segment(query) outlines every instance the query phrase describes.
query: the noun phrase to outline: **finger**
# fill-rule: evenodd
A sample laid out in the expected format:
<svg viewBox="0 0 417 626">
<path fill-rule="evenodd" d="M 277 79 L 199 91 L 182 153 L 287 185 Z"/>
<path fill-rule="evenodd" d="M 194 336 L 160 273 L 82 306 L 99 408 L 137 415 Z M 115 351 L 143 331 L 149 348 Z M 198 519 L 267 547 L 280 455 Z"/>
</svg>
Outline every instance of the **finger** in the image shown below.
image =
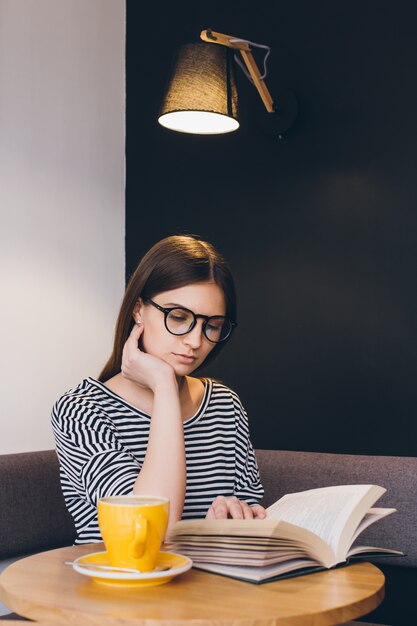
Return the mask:
<svg viewBox="0 0 417 626">
<path fill-rule="evenodd" d="M 255 505 L 251 507 L 254 517 L 254 518 L 259 519 L 264 519 L 267 517 L 267 513 L 265 509 L 265 508 L 260 505 Z"/>
<path fill-rule="evenodd" d="M 241 501 L 242 511 L 243 511 L 244 519 L 253 519 L 254 517 L 254 513 L 251 506 L 249 506 L 249 504 L 247 502 Z"/>
<path fill-rule="evenodd" d="M 211 506 L 207 511 L 205 519 L 211 520 L 216 519 L 215 516 L 214 512 Z"/>
<path fill-rule="evenodd" d="M 123 357 L 125 357 L 129 354 L 135 353 L 138 349 L 138 342 L 140 337 L 143 332 L 143 325 L 139 327 L 136 323 L 132 329 L 125 343 L 123 351 Z"/>
<path fill-rule="evenodd" d="M 226 519 L 228 516 L 228 506 L 226 498 L 223 496 L 218 496 L 213 502 L 211 506 L 214 514 L 214 519 Z"/>
<path fill-rule="evenodd" d="M 232 519 L 242 519 L 244 518 L 243 503 L 239 501 L 236 497 L 232 497 L 228 502 L 229 506 L 229 514 Z"/>
<path fill-rule="evenodd" d="M 143 331 L 143 326 L 142 321 L 139 325 L 139 323 L 135 323 L 131 331 L 127 341 L 131 339 L 136 340 L 139 338 Z"/>
</svg>

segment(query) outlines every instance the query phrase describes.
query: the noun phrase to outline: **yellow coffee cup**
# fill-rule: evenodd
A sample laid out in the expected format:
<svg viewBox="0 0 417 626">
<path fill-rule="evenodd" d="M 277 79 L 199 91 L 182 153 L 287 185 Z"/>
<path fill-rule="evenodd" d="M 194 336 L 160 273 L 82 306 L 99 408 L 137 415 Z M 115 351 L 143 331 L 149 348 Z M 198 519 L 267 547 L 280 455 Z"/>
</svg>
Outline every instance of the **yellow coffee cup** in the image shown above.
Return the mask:
<svg viewBox="0 0 417 626">
<path fill-rule="evenodd" d="M 143 572 L 148 572 L 154 569 L 165 534 L 168 522 L 169 510 L 169 500 L 164 497 L 140 495 L 130 495 L 128 496 L 113 496 L 100 498 L 98 504 L 98 523 L 107 552 L 110 565 L 117 567 L 124 567 L 137 569 Z"/>
</svg>

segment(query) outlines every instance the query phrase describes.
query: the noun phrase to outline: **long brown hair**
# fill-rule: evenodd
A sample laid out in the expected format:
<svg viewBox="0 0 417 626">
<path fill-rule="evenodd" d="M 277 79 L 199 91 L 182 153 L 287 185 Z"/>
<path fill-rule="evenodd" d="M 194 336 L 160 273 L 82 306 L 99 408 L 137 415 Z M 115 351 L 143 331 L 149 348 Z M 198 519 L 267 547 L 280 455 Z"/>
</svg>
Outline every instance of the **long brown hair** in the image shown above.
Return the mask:
<svg viewBox="0 0 417 626">
<path fill-rule="evenodd" d="M 226 306 L 226 316 L 236 322 L 236 296 L 233 278 L 229 268 L 223 256 L 211 244 L 191 235 L 175 235 L 163 239 L 155 244 L 145 255 L 132 275 L 127 286 L 116 325 L 114 342 L 112 354 L 99 376 L 99 380 L 104 382 L 119 373 L 121 369 L 122 353 L 124 345 L 134 325 L 133 310 L 139 298 L 152 298 L 159 293 L 204 281 L 214 281 L 222 290 L 225 298 Z M 216 344 L 205 360 L 204 365 L 212 361 L 228 341 Z"/>
</svg>

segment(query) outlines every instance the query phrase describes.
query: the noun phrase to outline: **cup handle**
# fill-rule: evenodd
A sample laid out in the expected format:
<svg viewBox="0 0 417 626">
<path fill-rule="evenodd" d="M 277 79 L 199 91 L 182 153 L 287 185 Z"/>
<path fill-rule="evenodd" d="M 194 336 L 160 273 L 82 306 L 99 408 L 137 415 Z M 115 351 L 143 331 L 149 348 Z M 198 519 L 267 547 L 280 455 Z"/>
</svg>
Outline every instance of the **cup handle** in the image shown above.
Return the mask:
<svg viewBox="0 0 417 626">
<path fill-rule="evenodd" d="M 133 558 L 139 558 L 143 556 L 145 550 L 147 534 L 147 519 L 141 515 L 138 515 L 133 522 L 134 537 L 130 545 L 130 552 Z"/>
</svg>

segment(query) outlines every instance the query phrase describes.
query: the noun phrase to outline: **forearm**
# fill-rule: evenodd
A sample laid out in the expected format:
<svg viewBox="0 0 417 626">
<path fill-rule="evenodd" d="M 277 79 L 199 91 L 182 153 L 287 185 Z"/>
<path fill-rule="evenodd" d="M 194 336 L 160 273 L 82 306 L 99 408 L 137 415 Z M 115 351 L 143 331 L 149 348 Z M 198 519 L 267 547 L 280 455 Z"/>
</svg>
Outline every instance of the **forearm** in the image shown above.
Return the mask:
<svg viewBox="0 0 417 626">
<path fill-rule="evenodd" d="M 186 472 L 183 425 L 176 381 L 167 381 L 155 388 L 150 430 L 146 455 L 140 472 L 134 484 L 133 493 L 151 494 L 164 496 L 170 499 L 170 508 L 169 527 L 181 518 L 185 498 Z"/>
</svg>

